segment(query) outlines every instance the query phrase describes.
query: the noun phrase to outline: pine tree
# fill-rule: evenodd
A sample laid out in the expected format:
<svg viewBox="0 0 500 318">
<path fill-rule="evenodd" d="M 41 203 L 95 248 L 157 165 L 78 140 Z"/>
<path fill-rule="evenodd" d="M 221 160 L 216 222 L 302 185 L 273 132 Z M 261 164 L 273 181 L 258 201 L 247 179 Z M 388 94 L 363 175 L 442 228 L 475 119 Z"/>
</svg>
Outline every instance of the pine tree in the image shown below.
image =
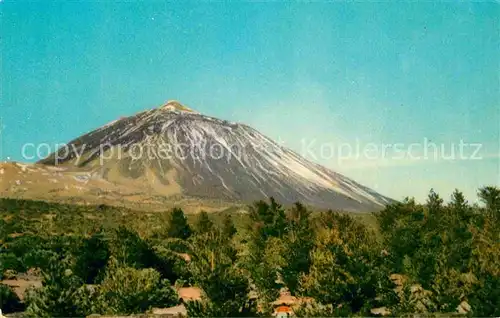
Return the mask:
<svg viewBox="0 0 500 318">
<path fill-rule="evenodd" d="M 212 232 L 214 229 L 214 225 L 212 221 L 210 219 L 207 212 L 203 211 L 201 211 L 197 218 L 196 224 L 195 227 L 197 233 L 200 234 L 204 234 Z"/>
<path fill-rule="evenodd" d="M 310 265 L 310 255 L 314 242 L 313 230 L 311 227 L 309 219 L 311 212 L 308 210 L 301 204 L 297 202 L 293 208 L 291 209 L 287 226 L 287 235 L 285 238 L 285 243 L 287 250 L 284 256 L 286 260 L 286 264 L 282 271 L 282 277 L 287 287 L 293 294 L 296 293 L 299 286 L 299 280 L 302 274 L 308 273 Z"/>
<path fill-rule="evenodd" d="M 479 188 L 478 195 L 480 199 L 486 206 L 487 212 L 498 220 L 500 217 L 500 188 L 493 186 L 485 186 L 487 187 Z"/>
<path fill-rule="evenodd" d="M 194 317 L 251 317 L 255 315 L 255 309 L 248 297 L 250 287 L 248 278 L 241 269 L 236 266 L 231 243 L 226 236 L 222 237 L 222 232 L 216 231 L 204 236 L 193 236 L 190 240 L 193 246 L 192 253 L 192 259 L 189 265 L 195 284 L 204 290 L 205 297 L 203 301 L 188 302 L 186 306 L 189 316 Z"/>
<path fill-rule="evenodd" d="M 463 193 L 457 189 L 455 189 L 451 196 L 451 200 L 447 208 L 446 213 L 447 217 L 444 223 L 448 225 L 448 226 L 442 230 L 449 236 L 449 251 L 448 262 L 449 264 L 462 269 L 466 269 L 471 253 L 471 242 L 472 234 L 469 228 L 471 219 L 473 218 L 473 213 Z"/>
<path fill-rule="evenodd" d="M 178 208 L 174 208 L 170 215 L 169 223 L 167 232 L 169 237 L 174 238 L 185 239 L 189 238 L 192 232 L 182 209 Z"/>
<path fill-rule="evenodd" d="M 255 241 L 259 243 L 259 244 L 265 242 L 270 237 L 282 237 L 286 232 L 286 218 L 285 211 L 281 205 L 275 201 L 275 199 L 271 197 L 269 203 L 262 201 L 255 202 L 253 206 L 250 207 L 250 220 L 251 218 L 250 230 L 253 234 Z"/>
<path fill-rule="evenodd" d="M 261 201 L 256 202 L 250 208 L 249 216 L 251 221 L 249 224 L 248 232 L 249 236 L 248 241 L 248 253 L 247 258 L 244 263 L 249 272 L 251 273 L 253 282 L 258 290 L 260 300 L 264 303 L 275 300 L 282 285 L 279 281 L 279 265 L 267 262 L 266 256 L 271 250 L 282 245 L 281 241 L 286 234 L 287 226 L 287 222 L 285 212 L 282 206 L 277 203 L 272 197 L 269 202 Z M 279 251 L 273 251 L 274 256 L 281 256 Z"/>
<path fill-rule="evenodd" d="M 464 226 L 468 223 L 472 216 L 472 210 L 468 202 L 462 192 L 457 189 L 455 189 L 451 196 L 451 200 L 448 206 L 449 211 L 450 209 L 451 217 L 450 222 L 457 222 Z"/>
<path fill-rule="evenodd" d="M 86 284 L 93 284 L 101 270 L 104 269 L 108 261 L 110 254 L 108 243 L 105 239 L 102 232 L 92 234 L 90 238 L 85 238 L 78 251 L 75 271 L 77 275 L 83 279 Z"/>
<path fill-rule="evenodd" d="M 135 268 L 152 267 L 156 260 L 154 252 L 147 242 L 142 239 L 136 232 L 129 229 L 124 226 L 120 226 L 115 232 L 112 240 L 110 244 L 111 255 L 112 254 L 122 263 Z"/>
<path fill-rule="evenodd" d="M 428 196 L 427 201 L 426 203 L 430 213 L 434 213 L 439 212 L 441 208 L 443 203 L 443 199 L 433 190 L 435 189 L 431 189 Z"/>
<path fill-rule="evenodd" d="M 228 238 L 229 239 L 230 239 L 236 234 L 237 230 L 234 225 L 231 215 L 227 214 L 224 217 L 222 228 L 222 230 L 223 236 Z"/>
<path fill-rule="evenodd" d="M 451 198 L 450 207 L 457 210 L 462 210 L 468 207 L 468 203 L 464 196 L 462 192 L 457 189 L 455 189 L 451 196 Z"/>
</svg>

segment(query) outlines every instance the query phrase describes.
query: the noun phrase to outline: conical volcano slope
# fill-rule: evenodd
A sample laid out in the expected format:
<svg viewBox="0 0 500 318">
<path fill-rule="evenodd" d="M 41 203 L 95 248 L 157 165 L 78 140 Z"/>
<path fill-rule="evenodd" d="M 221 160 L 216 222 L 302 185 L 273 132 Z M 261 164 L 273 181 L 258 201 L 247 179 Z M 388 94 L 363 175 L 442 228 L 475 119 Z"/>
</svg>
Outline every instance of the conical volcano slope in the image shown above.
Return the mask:
<svg viewBox="0 0 500 318">
<path fill-rule="evenodd" d="M 158 108 L 117 120 L 72 141 L 64 148 L 40 162 L 49 165 L 75 166 L 91 170 L 93 176 L 118 184 L 141 184 L 141 189 L 165 196 L 182 195 L 186 196 L 247 202 L 272 196 L 282 203 L 289 204 L 298 201 L 308 205 L 324 208 L 364 211 L 381 208 L 391 200 L 333 171 L 305 159 L 294 152 L 281 146 L 247 125 L 229 122 L 200 114 L 184 106 L 178 102 L 172 101 Z"/>
</svg>

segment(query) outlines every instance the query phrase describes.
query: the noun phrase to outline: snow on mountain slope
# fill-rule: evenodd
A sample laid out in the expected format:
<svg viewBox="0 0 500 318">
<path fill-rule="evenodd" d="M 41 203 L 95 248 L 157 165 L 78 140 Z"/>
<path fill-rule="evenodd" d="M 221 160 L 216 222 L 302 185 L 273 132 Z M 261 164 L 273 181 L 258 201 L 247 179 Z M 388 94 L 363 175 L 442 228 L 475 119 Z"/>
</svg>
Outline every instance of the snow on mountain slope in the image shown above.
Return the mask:
<svg viewBox="0 0 500 318">
<path fill-rule="evenodd" d="M 160 107 L 112 122 L 72 141 L 64 148 L 40 162 L 52 165 L 61 164 L 91 169 L 94 176 L 116 183 L 141 182 L 147 186 L 144 190 L 167 196 L 174 194 L 206 198 L 242 201 L 246 202 L 273 196 L 280 202 L 288 204 L 298 201 L 317 207 L 358 211 L 380 209 L 391 200 L 372 190 L 326 168 L 305 159 L 289 149 L 281 146 L 247 125 L 234 123 L 203 115 L 193 111 L 178 102 L 172 101 Z"/>
</svg>

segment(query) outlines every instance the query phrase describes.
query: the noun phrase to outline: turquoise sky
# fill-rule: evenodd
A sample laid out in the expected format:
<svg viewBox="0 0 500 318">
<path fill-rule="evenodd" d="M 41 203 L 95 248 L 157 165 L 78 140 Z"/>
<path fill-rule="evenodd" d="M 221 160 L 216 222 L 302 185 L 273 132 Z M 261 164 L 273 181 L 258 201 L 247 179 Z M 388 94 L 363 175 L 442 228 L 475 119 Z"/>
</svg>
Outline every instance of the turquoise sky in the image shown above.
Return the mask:
<svg viewBox="0 0 500 318">
<path fill-rule="evenodd" d="M 1 18 L 1 140 L 0 159 L 23 161 L 21 150 L 25 143 L 62 143 L 119 117 L 157 106 L 170 99 L 176 99 L 205 114 L 248 124 L 302 154 L 304 142 L 314 144 L 314 158 L 310 158 L 396 199 L 409 195 L 422 200 L 432 186 L 447 199 L 453 188 L 463 189 L 471 202 L 475 200 L 476 187 L 488 184 L 499 184 L 500 60 L 500 7 L 498 3 L 333 3 L 226 2 L 212 3 L 147 1 L 130 3 L 96 2 L 27 2 L 0 0 Z M 425 138 L 439 145 L 443 144 L 447 153 L 461 142 L 483 144 L 472 161 L 473 148 L 466 150 L 466 159 L 427 159 L 395 158 L 391 153 L 373 158 L 362 155 L 339 162 L 338 158 L 321 156 L 321 145 L 367 145 L 423 143 Z"/>
</svg>

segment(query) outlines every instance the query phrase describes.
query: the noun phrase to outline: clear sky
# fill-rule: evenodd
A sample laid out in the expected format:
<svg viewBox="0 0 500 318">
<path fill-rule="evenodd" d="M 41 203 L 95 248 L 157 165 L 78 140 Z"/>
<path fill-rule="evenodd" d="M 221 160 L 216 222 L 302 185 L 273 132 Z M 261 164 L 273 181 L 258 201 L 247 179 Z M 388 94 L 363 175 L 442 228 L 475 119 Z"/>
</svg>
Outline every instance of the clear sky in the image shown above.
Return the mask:
<svg viewBox="0 0 500 318">
<path fill-rule="evenodd" d="M 477 186 L 499 184 L 500 60 L 500 5 L 496 3 L 329 3 L 227 2 L 211 3 L 147 1 L 129 3 L 106 1 L 80 2 L 25 2 L 0 0 L 1 20 L 1 138 L 0 160 L 23 161 L 21 150 L 25 143 L 63 143 L 119 117 L 157 106 L 170 99 L 176 99 L 204 114 L 248 124 L 309 158 L 396 199 L 409 195 L 422 200 L 432 186 L 447 199 L 454 188 L 460 188 L 474 202 Z M 381 144 L 422 144 L 425 139 L 437 145 L 437 150 L 431 146 L 426 159 L 421 156 L 425 151 L 422 145 L 412 148 L 411 156 L 396 157 L 390 149 L 384 156 L 380 154 Z M 377 147 L 374 154 L 350 155 L 345 161 L 327 154 L 331 146 L 356 148 Z M 442 158 L 440 147 L 449 155 L 453 146 L 458 151 L 460 140 L 464 143 L 481 143 L 481 147 L 475 155 L 476 146 L 465 147 L 461 158 L 456 152 L 454 159 Z M 314 149 L 310 151 L 304 147 L 311 144 Z"/>
</svg>

